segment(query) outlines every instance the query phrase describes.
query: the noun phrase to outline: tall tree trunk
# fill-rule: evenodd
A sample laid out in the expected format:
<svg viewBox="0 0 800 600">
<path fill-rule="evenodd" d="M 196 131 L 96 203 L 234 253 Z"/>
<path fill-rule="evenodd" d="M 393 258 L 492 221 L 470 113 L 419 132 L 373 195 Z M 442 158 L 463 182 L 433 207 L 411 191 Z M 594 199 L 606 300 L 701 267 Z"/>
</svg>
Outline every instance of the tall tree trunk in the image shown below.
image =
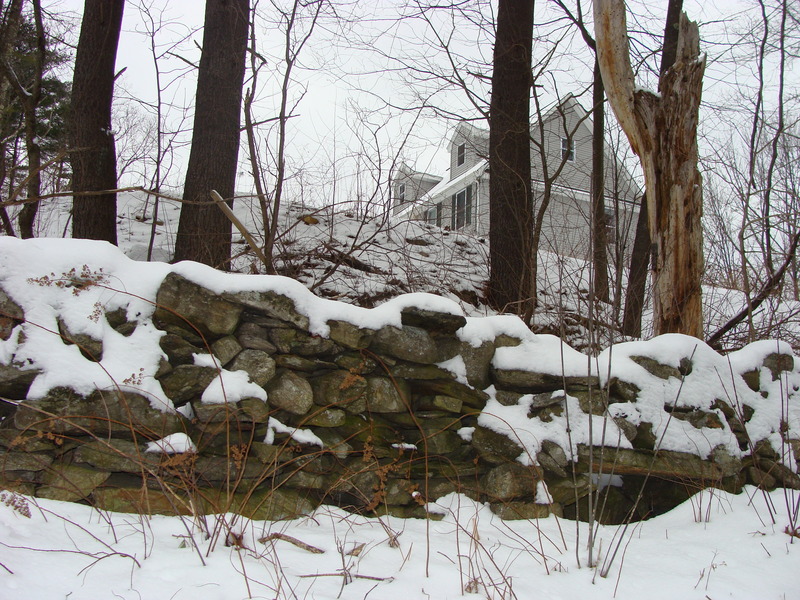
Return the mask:
<svg viewBox="0 0 800 600">
<path fill-rule="evenodd" d="M 598 300 L 609 302 L 608 256 L 607 251 L 607 219 L 605 211 L 605 177 L 604 160 L 605 138 L 605 112 L 604 108 L 605 92 L 597 58 L 594 66 L 593 91 L 593 99 L 592 178 L 591 182 L 592 202 L 592 251 L 594 271 L 594 297 Z"/>
<path fill-rule="evenodd" d="M 699 35 L 697 26 L 681 13 L 678 29 L 676 61 L 661 77 L 658 95 L 636 88 L 630 61 L 624 0 L 596 0 L 594 7 L 598 57 L 608 99 L 635 152 L 640 158 L 645 176 L 649 226 L 655 256 L 652 267 L 654 314 L 654 334 L 676 332 L 702 337 L 701 278 L 703 267 L 701 217 L 702 213 L 702 179 L 697 168 L 697 127 L 705 59 L 699 55 Z"/>
<path fill-rule="evenodd" d="M 650 261 L 650 253 L 651 247 L 648 223 L 648 207 L 646 195 L 642 197 L 636 227 L 633 245 L 631 253 L 628 283 L 626 290 L 622 330 L 623 335 L 634 337 L 641 337 L 641 325 L 645 294 L 647 274 Z"/>
<path fill-rule="evenodd" d="M 38 127 L 37 110 L 42 98 L 42 81 L 44 73 L 44 65 L 46 57 L 46 41 L 43 23 L 41 4 L 40 0 L 33 0 L 34 19 L 36 38 L 36 50 L 33 57 L 34 74 L 32 83 L 29 90 L 19 89 L 18 94 L 23 105 L 25 126 L 25 136 L 28 167 L 27 201 L 21 210 L 19 216 L 19 230 L 22 238 L 32 238 L 34 234 L 34 227 L 35 219 L 38 209 L 41 190 L 41 148 L 38 142 Z"/>
<path fill-rule="evenodd" d="M 626 295 L 622 329 L 623 334 L 634 337 L 641 337 L 641 323 L 644 304 L 647 271 L 651 256 L 651 246 L 647 215 L 647 195 L 642 197 L 630 261 L 628 285 Z M 663 46 L 659 73 L 661 79 L 668 69 L 676 62 L 680 17 L 684 0 L 669 0 L 667 10 L 663 40 Z"/>
<path fill-rule="evenodd" d="M 6 65 L 16 42 L 21 21 L 22 0 L 12 0 L 4 7 L 0 2 L 0 64 Z M 2 121 L 5 128 L 5 122 L 9 117 L 12 89 L 9 74 L 3 68 L 3 75 L 0 79 L 0 106 L 4 114 Z M 6 235 L 15 236 L 14 228 L 5 206 L 0 206 L 0 220 Z M 0 185 L 4 184 L 7 177 L 6 158 L 7 140 L 3 140 L 0 144 L 0 150 L 3 154 L 0 158 Z"/>
<path fill-rule="evenodd" d="M 211 189 L 216 190 L 232 207 L 238 162 L 240 118 L 249 18 L 249 0 L 206 0 L 203 50 L 199 66 L 192 142 L 184 189 L 174 260 L 193 260 L 220 268 L 227 268 L 230 259 L 231 223 L 210 199 Z"/>
<path fill-rule="evenodd" d="M 70 118 L 70 157 L 72 168 L 73 212 L 73 237 L 106 240 L 116 245 L 116 193 L 111 192 L 93 195 L 82 195 L 83 192 L 95 192 L 115 189 L 117 185 L 116 168 L 116 154 L 111 119 L 111 114 L 115 76 L 114 69 L 125 0 L 85 0 L 84 12 L 74 68 Z"/>
<path fill-rule="evenodd" d="M 489 300 L 496 308 L 526 314 L 531 303 L 531 284 L 532 262 L 536 260 L 532 247 L 533 213 L 531 182 L 530 104 L 533 21 L 533 0 L 500 0 L 498 6 L 490 110 L 490 147 L 489 151 L 490 187 L 490 259 Z"/>
</svg>

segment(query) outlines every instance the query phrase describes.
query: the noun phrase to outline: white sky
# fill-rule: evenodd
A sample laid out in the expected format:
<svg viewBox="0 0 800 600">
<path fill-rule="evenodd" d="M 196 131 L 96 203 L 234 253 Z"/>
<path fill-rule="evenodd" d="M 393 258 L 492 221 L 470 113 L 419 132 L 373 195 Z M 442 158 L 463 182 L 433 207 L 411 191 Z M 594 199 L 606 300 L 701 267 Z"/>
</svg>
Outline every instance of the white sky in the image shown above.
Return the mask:
<svg viewBox="0 0 800 600">
<path fill-rule="evenodd" d="M 428 91 L 420 81 L 409 83 L 410 73 L 380 57 L 378 50 L 397 56 L 406 56 L 418 66 L 424 58 L 439 59 L 423 40 L 431 41 L 434 30 L 418 19 L 398 21 L 403 1 L 385 0 L 378 2 L 355 2 L 338 10 L 350 22 L 345 26 L 322 20 L 295 70 L 290 96 L 300 102 L 289 124 L 288 150 L 290 171 L 295 172 L 295 192 L 311 198 L 313 202 L 328 202 L 344 195 L 369 194 L 370 177 L 354 178 L 353 173 L 369 173 L 379 148 L 383 165 L 404 145 L 398 156 L 427 172 L 444 175 L 449 164 L 445 149 L 451 122 L 425 114 L 415 123 L 416 114 L 383 107 L 379 114 L 363 112 L 378 108 L 382 99 L 400 107 L 412 105 L 411 93 Z M 704 100 L 716 104 L 730 97 L 732 88 L 753 79 L 751 71 L 741 60 L 731 65 L 732 53 L 744 50 L 719 43 L 727 33 L 741 26 L 743 12 L 755 4 L 746 0 L 686 0 L 684 10 L 702 25 L 703 50 L 709 53 L 709 64 L 705 81 Z M 146 103 L 155 101 L 155 77 L 140 1 L 128 1 L 126 7 L 116 69 L 126 69 L 119 81 L 117 115 L 122 114 L 122 98 L 133 96 Z M 147 0 L 156 16 L 163 10 L 164 29 L 156 36 L 162 51 L 194 30 L 192 37 L 175 47 L 175 53 L 195 63 L 199 58 L 204 7 L 203 0 Z M 576 35 L 560 43 L 557 56 L 543 78 L 545 103 L 568 92 L 578 93 L 590 86 L 589 56 L 580 37 Z M 258 35 L 262 51 L 271 61 L 260 74 L 256 117 L 267 118 L 277 115 L 282 37 L 273 24 L 263 23 Z M 196 80 L 184 62 L 169 56 L 160 59 L 165 80 L 178 76 L 167 88 L 165 98 L 182 107 L 192 107 Z M 491 39 L 470 31 L 460 23 L 452 28 L 445 13 L 439 14 L 436 31 L 445 36 L 453 32 L 456 47 L 475 58 L 491 58 Z M 656 39 L 662 36 L 666 1 L 645 0 L 635 4 L 636 11 L 648 16 L 628 21 L 634 38 L 636 29 L 647 29 Z M 443 90 L 434 96 L 433 102 L 460 115 L 477 116 L 463 94 Z M 191 115 L 181 107 L 168 111 L 165 126 L 191 128 Z M 74 10 L 77 22 L 71 32 L 77 38 L 82 0 L 54 0 L 49 6 L 54 10 Z M 182 186 L 182 163 L 189 151 L 179 151 L 167 181 Z M 239 190 L 250 188 L 246 146 L 242 143 Z M 546 23 L 552 15 L 553 3 L 540 0 L 536 4 L 536 21 Z M 534 53 L 544 54 L 555 40 L 553 32 L 535 42 Z M 269 149 L 275 147 L 274 140 L 265 140 L 259 152 L 266 165 L 274 162 Z M 274 13 L 271 3 L 261 0 L 260 18 L 270 19 Z M 142 106 L 135 121 L 138 129 L 148 120 Z M 141 183 L 141 176 L 126 175 L 121 183 Z M 118 147 L 123 155 L 125 141 L 119 135 Z M 588 20 L 591 16 L 591 4 L 584 9 Z M 337 189 L 330 184 L 335 179 L 340 182 Z"/>
</svg>

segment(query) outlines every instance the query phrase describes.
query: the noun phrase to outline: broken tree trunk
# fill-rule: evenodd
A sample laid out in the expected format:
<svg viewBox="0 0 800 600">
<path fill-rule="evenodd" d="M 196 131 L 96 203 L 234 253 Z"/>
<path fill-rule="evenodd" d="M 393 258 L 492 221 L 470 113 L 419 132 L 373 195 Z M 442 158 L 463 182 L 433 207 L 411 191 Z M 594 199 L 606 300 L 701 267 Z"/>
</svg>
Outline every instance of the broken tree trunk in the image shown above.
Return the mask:
<svg viewBox="0 0 800 600">
<path fill-rule="evenodd" d="M 682 13 L 680 18 L 676 61 L 661 78 L 658 94 L 636 87 L 630 61 L 624 0 L 596 0 L 594 7 L 598 58 L 608 100 L 642 165 L 648 203 L 648 222 L 653 252 L 652 271 L 655 335 L 676 332 L 702 337 L 701 277 L 703 269 L 702 230 L 702 179 L 697 167 L 697 127 L 705 60 L 699 53 L 699 34 L 697 26 Z"/>
</svg>

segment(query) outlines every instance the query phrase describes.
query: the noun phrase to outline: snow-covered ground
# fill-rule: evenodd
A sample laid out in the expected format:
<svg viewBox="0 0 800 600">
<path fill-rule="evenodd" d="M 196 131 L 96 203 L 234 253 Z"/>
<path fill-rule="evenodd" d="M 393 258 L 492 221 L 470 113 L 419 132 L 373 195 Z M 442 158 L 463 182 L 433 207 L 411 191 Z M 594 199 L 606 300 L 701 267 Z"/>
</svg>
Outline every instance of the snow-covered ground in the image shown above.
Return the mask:
<svg viewBox="0 0 800 600">
<path fill-rule="evenodd" d="M 749 487 L 738 497 L 708 489 L 665 515 L 627 527 L 597 527 L 591 563 L 588 550 L 589 526 L 551 517 L 537 521 L 502 521 L 485 507 L 453 494 L 438 501 L 434 508 L 444 516 L 440 521 L 354 516 L 326 506 L 305 518 L 281 522 L 249 522 L 233 515 L 187 518 L 103 513 L 81 505 L 4 496 L 5 505 L 0 504 L 0 598 L 11 600 L 123 600 L 358 599 L 388 600 L 527 599 L 714 600 L 722 599 L 787 600 L 800 598 L 800 540 L 783 532 L 789 522 L 786 509 L 795 494 L 781 491 L 766 494 Z"/>
<path fill-rule="evenodd" d="M 419 600 L 457 598 L 696 598 L 783 599 L 800 598 L 799 492 L 779 490 L 768 494 L 748 488 L 738 497 L 708 489 L 666 515 L 626 527 L 597 527 L 591 545 L 588 526 L 552 517 L 535 521 L 502 521 L 487 508 L 461 496 L 446 496 L 430 508 L 444 517 L 438 521 L 363 518 L 324 506 L 308 517 L 285 522 L 252 522 L 230 515 L 191 518 L 110 514 L 79 505 L 25 498 L 5 492 L 0 498 L 0 600 L 98 599 L 263 598 L 317 599 L 354 598 Z M 480 239 L 413 223 L 382 231 L 371 223 L 359 229 L 358 219 L 295 208 L 285 214 L 287 233 L 281 243 L 282 261 L 295 270 L 296 278 L 322 296 L 358 302 L 360 294 L 377 302 L 397 291 L 435 291 L 456 302 L 468 316 L 482 316 L 488 310 L 469 299 L 479 295 L 485 276 L 485 245 Z M 72 253 L 64 243 L 37 243 L 43 251 L 19 256 L 10 264 L 12 242 L 2 246 L 0 279 L 41 278 L 16 294 L 33 294 L 34 318 L 50 319 L 54 304 L 91 330 L 98 324 L 87 317 L 96 298 L 53 285 L 70 263 L 78 269 L 72 285 L 81 278 L 80 256 L 91 256 L 90 277 L 104 267 L 106 301 L 114 303 L 114 292 L 134 285 L 143 297 L 139 306 L 126 295 L 127 310 L 149 311 L 147 300 L 168 270 L 175 268 L 189 275 L 196 266 L 138 265 L 123 258 L 113 247 L 95 242 L 75 242 Z M 544 275 L 555 306 L 580 313 L 585 273 L 576 260 L 568 269 L 564 261 Z M 141 215 L 141 198 L 122 197 L 120 247 L 130 258 L 144 258 L 149 240 L 149 223 L 126 218 Z M 306 262 L 312 248 L 326 248 L 334 256 L 343 251 L 380 269 L 372 274 L 356 263 L 340 265 L 326 280 L 322 261 Z M 52 380 L 38 382 L 42 389 L 75 371 L 78 352 L 52 355 Z M 167 258 L 176 221 L 166 216 L 153 256 Z M 18 344 L 36 345 L 35 335 L 0 345 L 0 360 Z M 208 285 L 242 285 L 244 278 L 219 275 L 209 279 Z M 103 375 L 121 380 L 131 372 L 125 360 Z M 306 293 L 294 282 L 276 279 L 269 285 L 284 286 L 287 295 Z M 60 236 L 66 222 L 55 211 L 51 234 Z M 145 326 L 137 334 L 144 345 L 154 332 Z M 39 359 L 50 350 L 40 345 L 30 360 Z M 391 310 L 377 310 L 374 318 L 391 318 Z M 236 266 L 247 272 L 249 258 L 242 257 Z M 588 364 L 582 354 L 574 361 L 579 369 Z"/>
</svg>

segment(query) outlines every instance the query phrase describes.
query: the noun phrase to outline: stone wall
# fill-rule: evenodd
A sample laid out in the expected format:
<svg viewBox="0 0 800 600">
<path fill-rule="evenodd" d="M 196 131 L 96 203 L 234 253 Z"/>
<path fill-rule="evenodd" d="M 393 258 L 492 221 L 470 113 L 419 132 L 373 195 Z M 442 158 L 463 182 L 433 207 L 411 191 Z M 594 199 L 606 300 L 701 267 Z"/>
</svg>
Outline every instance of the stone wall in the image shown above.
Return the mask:
<svg viewBox="0 0 800 600">
<path fill-rule="evenodd" d="M 731 377 L 753 395 L 752 402 L 722 397 L 652 399 L 668 382 L 680 386 L 699 362 L 691 348 L 669 365 L 643 355 L 621 356 L 645 375 L 626 379 L 624 369 L 587 367 L 586 373 L 553 368 L 564 348 L 543 337 L 502 327 L 482 342 L 464 334 L 468 319 L 454 311 L 404 306 L 398 323 L 371 328 L 344 317 L 326 319 L 323 335 L 308 308 L 298 308 L 296 298 L 273 291 L 214 292 L 173 271 L 161 283 L 152 315 L 99 307 L 95 316 L 125 338 L 141 327 L 155 327 L 163 357 L 156 368 L 86 393 L 62 385 L 29 399 L 31 384 L 43 373 L 11 352 L 0 365 L 0 390 L 4 417 L 0 427 L 1 482 L 4 487 L 38 497 L 87 502 L 103 509 L 155 513 L 234 511 L 256 518 L 281 518 L 307 513 L 323 502 L 360 512 L 425 517 L 426 503 L 454 491 L 488 503 L 503 518 L 536 518 L 553 514 L 585 518 L 588 494 L 602 487 L 599 519 L 614 522 L 661 513 L 708 485 L 739 491 L 744 484 L 800 487 L 795 464 L 800 447 L 795 430 L 777 424 L 759 440 L 749 433 L 776 382 L 798 382 L 800 363 L 784 350 L 762 352 L 760 364 L 731 369 Z M 26 320 L 26 309 L 0 289 L 0 339 L 20 349 L 34 324 Z M 70 329 L 70 322 L 60 320 L 52 344 L 76 344 L 87 361 L 103 364 L 112 358 L 102 340 Z M 714 443 L 701 452 L 671 449 L 662 443 L 667 422 Z M 246 376 L 248 394 L 231 397 L 217 384 Z M 168 403 L 138 389 L 148 377 L 157 381 Z M 519 413 L 531 426 L 520 434 L 504 415 Z M 600 428 L 609 435 L 590 445 Z M 524 358 L 521 367 L 512 359 L 515 352 Z M 596 429 L 588 438 L 582 423 Z M 787 398 L 796 404 L 796 385 Z M 568 427 L 572 443 L 562 443 Z"/>
</svg>

